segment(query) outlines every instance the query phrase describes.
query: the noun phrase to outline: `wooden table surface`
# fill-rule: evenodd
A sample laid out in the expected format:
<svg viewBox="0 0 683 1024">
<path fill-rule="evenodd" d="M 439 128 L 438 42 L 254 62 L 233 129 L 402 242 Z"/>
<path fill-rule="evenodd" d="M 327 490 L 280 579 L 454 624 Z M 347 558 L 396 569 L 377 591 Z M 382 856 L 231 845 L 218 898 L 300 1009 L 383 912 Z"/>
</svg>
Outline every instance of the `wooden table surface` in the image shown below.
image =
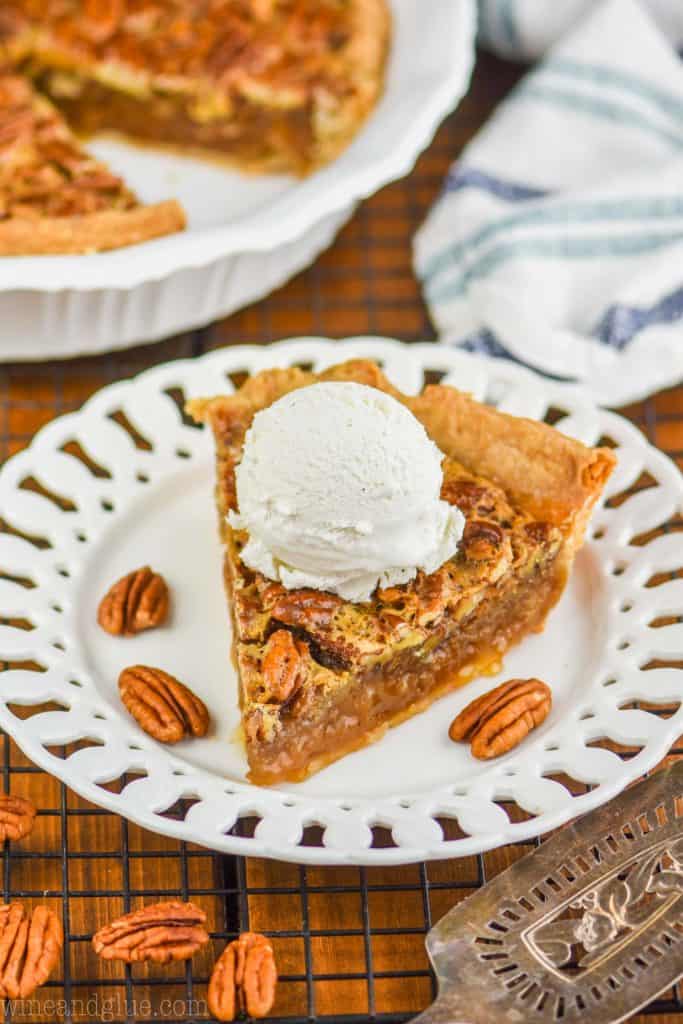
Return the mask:
<svg viewBox="0 0 683 1024">
<path fill-rule="evenodd" d="M 50 903 L 63 913 L 69 936 L 62 973 L 26 1005 L 12 1008 L 17 1021 L 190 1021 L 207 1019 L 206 982 L 213 959 L 238 929 L 248 927 L 272 934 L 282 980 L 273 1015 L 290 1021 L 332 1018 L 404 1020 L 430 1003 L 433 991 L 424 950 L 424 931 L 452 906 L 527 851 L 533 844 L 502 848 L 479 857 L 389 869 L 313 868 L 225 857 L 144 831 L 78 798 L 54 779 L 32 766 L 6 737 L 2 739 L 6 789 L 30 797 L 41 811 L 31 838 L 3 853 L 4 898 Z M 157 363 L 240 342 L 260 343 L 291 335 L 375 333 L 411 340 L 434 337 L 411 271 L 410 239 L 440 186 L 446 168 L 520 74 L 516 68 L 489 57 L 481 57 L 469 97 L 445 124 L 409 179 L 388 187 L 363 205 L 329 251 L 315 265 L 267 299 L 209 328 L 129 352 L 63 363 L 6 366 L 0 369 L 0 456 L 4 458 L 25 446 L 38 428 L 59 413 L 76 408 L 99 387 Z M 177 896 L 194 900 L 206 909 L 214 938 L 190 967 L 125 969 L 96 959 L 88 939 L 99 926 L 129 907 Z M 683 390 L 679 387 L 624 410 L 654 442 L 683 464 Z M 634 1019 L 661 1023 L 683 1017 L 681 993 L 669 992 L 649 1012 Z"/>
</svg>

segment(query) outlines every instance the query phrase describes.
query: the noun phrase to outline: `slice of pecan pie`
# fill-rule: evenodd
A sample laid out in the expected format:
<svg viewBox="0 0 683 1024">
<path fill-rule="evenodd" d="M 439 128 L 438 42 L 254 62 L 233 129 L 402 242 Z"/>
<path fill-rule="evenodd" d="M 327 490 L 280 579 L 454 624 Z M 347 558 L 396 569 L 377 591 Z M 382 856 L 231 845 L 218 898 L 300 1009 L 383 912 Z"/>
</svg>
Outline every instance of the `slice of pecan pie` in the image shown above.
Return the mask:
<svg viewBox="0 0 683 1024">
<path fill-rule="evenodd" d="M 8 72 L 0 73 L 0 255 L 15 255 L 95 252 L 125 246 L 177 231 L 184 227 L 185 219 L 181 206 L 174 199 L 147 206 L 140 204 L 124 183 L 100 162 L 83 150 L 57 111 L 47 99 L 35 93 L 27 80 Z"/>
<path fill-rule="evenodd" d="M 387 0 L 5 0 L 0 11 L 0 53 L 4 45 L 9 58 L 34 78 L 62 109 L 77 132 L 116 131 L 144 140 L 209 151 L 255 170 L 306 172 L 334 157 L 347 145 L 376 102 L 381 91 L 389 31 Z"/>
<path fill-rule="evenodd" d="M 373 363 L 353 360 L 316 376 L 299 369 L 265 371 L 248 380 L 234 395 L 192 401 L 190 414 L 213 427 L 217 451 L 217 501 L 225 554 L 225 578 L 233 620 L 234 648 L 251 780 L 262 784 L 300 780 L 342 756 L 379 738 L 385 730 L 427 707 L 435 699 L 479 674 L 497 670 L 506 649 L 530 632 L 542 630 L 547 614 L 560 596 L 591 510 L 616 462 L 610 449 L 589 449 L 546 425 L 500 413 L 447 386 L 430 386 L 414 399 L 398 393 Z M 420 572 L 411 583 L 376 591 L 370 603 L 352 604 L 328 592 L 288 589 L 247 568 L 239 558 L 247 535 L 228 526 L 227 513 L 237 509 L 235 475 L 247 429 L 256 413 L 290 391 L 320 381 L 355 381 L 387 391 L 410 408 L 445 455 L 442 497 L 458 506 L 467 518 L 463 538 L 455 557 L 429 576 Z"/>
</svg>

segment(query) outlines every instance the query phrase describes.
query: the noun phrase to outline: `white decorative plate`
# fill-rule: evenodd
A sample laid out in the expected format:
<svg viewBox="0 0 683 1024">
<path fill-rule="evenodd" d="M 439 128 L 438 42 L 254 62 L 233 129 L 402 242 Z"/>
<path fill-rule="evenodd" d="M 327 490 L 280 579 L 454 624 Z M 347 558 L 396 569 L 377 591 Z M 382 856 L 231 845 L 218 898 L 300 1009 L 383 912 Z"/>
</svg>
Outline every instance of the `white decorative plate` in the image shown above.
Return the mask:
<svg viewBox="0 0 683 1024">
<path fill-rule="evenodd" d="M 0 722 L 32 760 L 90 800 L 150 828 L 222 851 L 315 863 L 398 863 L 468 854 L 538 835 L 613 796 L 664 756 L 683 728 L 683 672 L 678 668 L 647 668 L 653 658 L 675 663 L 683 658 L 683 624 L 658 624 L 661 617 L 683 614 L 683 581 L 672 577 L 683 561 L 679 532 L 651 535 L 683 506 L 683 479 L 674 465 L 623 418 L 594 407 L 578 391 L 548 382 L 516 366 L 429 344 L 406 346 L 385 339 L 358 338 L 344 343 L 302 338 L 267 347 L 231 347 L 196 360 L 170 363 L 98 392 L 79 412 L 60 417 L 40 431 L 29 448 L 9 460 L 0 473 L 0 516 L 16 532 L 0 534 L 0 657 L 11 664 L 0 678 Z M 557 418 L 561 429 L 591 445 L 601 439 L 615 445 L 619 464 L 608 486 L 607 503 L 597 510 L 567 589 L 542 634 L 527 639 L 507 656 L 503 677 L 536 675 L 553 684 L 552 715 L 517 750 L 491 763 L 474 762 L 466 748 L 447 740 L 447 725 L 462 705 L 497 682 L 482 679 L 442 700 L 368 749 L 353 754 L 301 784 L 265 790 L 244 781 L 245 758 L 234 734 L 239 717 L 213 505 L 213 452 L 207 433 L 185 423 L 179 411 L 184 398 L 229 390 L 232 376 L 272 365 L 312 364 L 316 369 L 355 355 L 375 357 L 398 387 L 413 393 L 435 374 L 512 413 Z M 212 736 L 167 749 L 145 735 L 119 704 L 115 685 L 120 669 L 137 661 L 169 669 L 203 696 L 217 725 Z M 170 625 L 132 639 L 110 638 L 95 623 L 96 603 L 112 580 L 147 562 L 167 576 L 174 598 Z M 603 737 L 638 749 L 628 761 L 590 744 Z M 576 798 L 554 776 L 561 772 L 593 788 Z M 679 704 L 671 717 L 655 714 L 657 705 Z M 519 807 L 533 817 L 520 822 Z"/>
<path fill-rule="evenodd" d="M 189 230 L 135 247 L 95 255 L 6 258 L 0 260 L 0 359 L 45 359 L 115 348 L 164 337 L 215 320 L 271 291 L 309 263 L 330 242 L 357 202 L 409 172 L 446 114 L 454 108 L 469 84 L 474 54 L 475 0 L 430 0 L 429 18 L 424 17 L 424 0 L 389 0 L 393 17 L 393 34 L 385 90 L 380 102 L 352 144 L 338 159 L 304 180 L 280 176 L 244 175 L 217 165 L 100 139 L 91 148 L 123 175 L 146 201 L 178 196 L 189 214 Z"/>
</svg>

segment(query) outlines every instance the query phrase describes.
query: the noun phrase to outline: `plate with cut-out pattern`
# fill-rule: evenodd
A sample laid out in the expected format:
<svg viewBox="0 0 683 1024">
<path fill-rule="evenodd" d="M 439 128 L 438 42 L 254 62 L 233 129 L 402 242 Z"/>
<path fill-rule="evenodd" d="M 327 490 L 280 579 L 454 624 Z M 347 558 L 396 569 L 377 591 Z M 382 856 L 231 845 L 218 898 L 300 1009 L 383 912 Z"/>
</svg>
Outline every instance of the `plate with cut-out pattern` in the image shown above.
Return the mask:
<svg viewBox="0 0 683 1024">
<path fill-rule="evenodd" d="M 621 416 L 596 408 L 579 390 L 545 380 L 520 367 L 431 344 L 407 345 L 381 338 L 355 338 L 341 343 L 302 337 L 269 346 L 231 347 L 195 360 L 171 362 L 99 391 L 81 410 L 52 421 L 0 470 L 0 656 L 8 667 L 0 677 L 0 723 L 31 759 L 88 799 L 148 828 L 223 851 L 314 863 L 396 863 L 464 855 L 536 836 L 605 801 L 657 762 L 683 731 L 683 604 L 683 548 L 671 521 L 683 509 L 683 479 L 676 466 Z M 500 678 L 474 681 L 393 730 L 375 745 L 354 753 L 300 784 L 266 788 L 249 784 L 238 730 L 237 683 L 230 659 L 230 629 L 221 580 L 221 559 L 213 503 L 212 442 L 181 412 L 186 398 L 231 390 L 242 376 L 269 366 L 311 365 L 315 370 L 352 356 L 373 357 L 401 390 L 415 394 L 427 380 L 443 379 L 508 412 L 545 420 L 588 444 L 610 444 L 618 460 L 565 592 L 544 629 L 509 652 Z M 447 723 L 470 699 L 510 676 L 540 676 L 554 687 L 551 716 L 517 749 L 491 763 L 475 762 L 466 747 L 448 742 Z M 215 725 L 207 738 L 165 747 L 144 734 L 119 703 L 115 682 L 122 667 L 135 663 L 159 665 L 185 681 L 207 702 Z M 174 600 L 170 620 L 163 628 L 122 640 L 101 632 L 95 620 L 96 603 L 113 580 L 142 564 L 150 564 L 168 579 Z"/>
</svg>

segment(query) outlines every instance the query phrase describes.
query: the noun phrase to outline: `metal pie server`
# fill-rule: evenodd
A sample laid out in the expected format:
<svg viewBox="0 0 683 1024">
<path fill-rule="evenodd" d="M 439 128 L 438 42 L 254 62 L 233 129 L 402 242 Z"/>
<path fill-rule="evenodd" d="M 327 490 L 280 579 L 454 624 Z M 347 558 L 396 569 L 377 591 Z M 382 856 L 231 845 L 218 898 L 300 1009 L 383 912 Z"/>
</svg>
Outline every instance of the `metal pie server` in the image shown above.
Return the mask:
<svg viewBox="0 0 683 1024">
<path fill-rule="evenodd" d="M 433 1005 L 417 1018 L 413 1024 L 552 1024 L 578 1021 L 602 1024 L 622 1022 L 683 977 L 683 764 L 683 760 L 648 778 L 566 828 L 446 914 L 427 936 L 427 947 L 438 979 L 439 994 Z"/>
</svg>

